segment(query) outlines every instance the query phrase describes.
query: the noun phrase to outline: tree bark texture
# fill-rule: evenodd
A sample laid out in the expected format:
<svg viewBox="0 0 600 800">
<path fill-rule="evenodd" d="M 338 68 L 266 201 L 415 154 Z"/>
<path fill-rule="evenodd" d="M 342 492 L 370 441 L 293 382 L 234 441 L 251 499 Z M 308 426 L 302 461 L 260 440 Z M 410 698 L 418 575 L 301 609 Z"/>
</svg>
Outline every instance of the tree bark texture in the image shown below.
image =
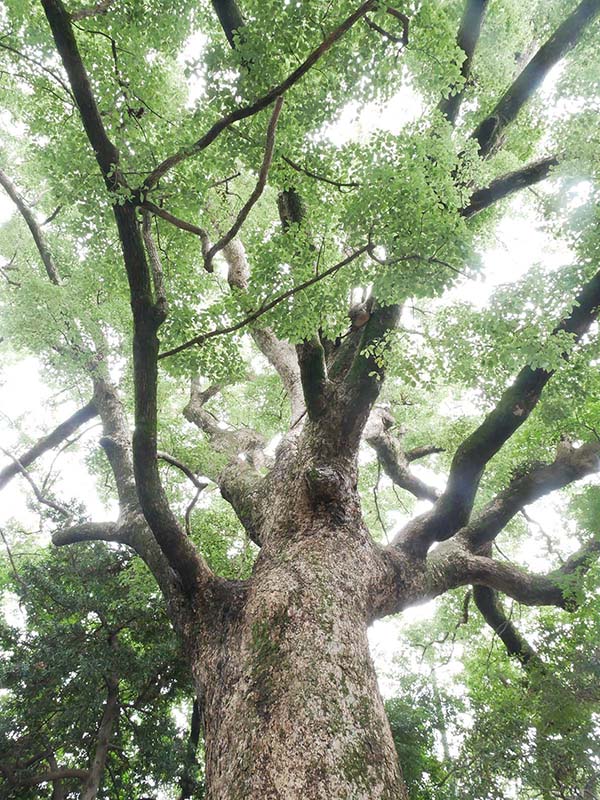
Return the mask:
<svg viewBox="0 0 600 800">
<path fill-rule="evenodd" d="M 348 489 L 345 498 L 328 499 L 315 493 L 311 476 L 279 475 L 278 490 L 271 493 L 271 512 L 264 518 L 261 534 L 263 546 L 242 604 L 229 619 L 225 636 L 213 645 L 211 659 L 199 657 L 193 669 L 204 701 L 207 797 L 211 800 L 378 800 L 407 797 L 368 647 L 367 634 L 372 586 L 380 577 L 376 551 L 361 520 L 355 489 Z M 317 471 L 311 465 L 304 472 Z"/>
</svg>

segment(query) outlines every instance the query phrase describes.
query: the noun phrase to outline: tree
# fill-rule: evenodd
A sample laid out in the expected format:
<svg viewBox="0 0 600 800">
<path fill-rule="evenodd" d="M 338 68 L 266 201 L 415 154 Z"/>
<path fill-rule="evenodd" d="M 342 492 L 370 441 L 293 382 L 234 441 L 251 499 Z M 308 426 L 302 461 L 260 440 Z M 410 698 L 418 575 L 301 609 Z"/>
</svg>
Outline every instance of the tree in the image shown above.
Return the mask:
<svg viewBox="0 0 600 800">
<path fill-rule="evenodd" d="M 12 558 L 19 561 L 18 572 L 8 572 L 3 584 L 16 595 L 26 626 L 2 625 L 2 653 L 2 730 L 0 764 L 0 794 L 7 798 L 37 798 L 49 796 L 49 785 L 55 800 L 65 798 L 75 791 L 78 797 L 144 798 L 153 795 L 156 786 L 193 777 L 192 764 L 186 771 L 188 743 L 178 735 L 171 713 L 174 704 L 192 695 L 187 668 L 169 631 L 168 622 L 148 576 L 127 552 L 108 551 L 95 543 L 73 550 L 36 553 L 36 557 Z"/>
<path fill-rule="evenodd" d="M 531 661 L 527 643 L 507 625 L 499 594 L 530 606 L 553 606 L 572 613 L 582 601 L 582 581 L 600 547 L 593 533 L 544 575 L 494 557 L 494 541 L 527 504 L 598 471 L 600 447 L 589 342 L 600 307 L 596 182 L 598 143 L 592 128 L 597 100 L 592 54 L 597 41 L 599 0 L 535 4 L 526 10 L 511 2 L 417 2 L 397 8 L 374 2 L 321 5 L 215 1 L 210 9 L 193 2 L 101 2 L 92 8 L 50 0 L 28 5 L 7 3 L 8 34 L 0 43 L 7 65 L 7 108 L 16 133 L 4 148 L 0 182 L 20 212 L 3 233 L 6 287 L 5 341 L 12 348 L 34 353 L 61 383 L 91 386 L 81 411 L 6 467 L 3 481 L 17 474 L 91 415 L 98 414 L 121 513 L 115 522 L 65 522 L 51 537 L 57 547 L 95 540 L 128 546 L 144 561 L 159 585 L 191 670 L 202 713 L 206 754 L 206 789 L 208 798 L 395 798 L 407 795 L 366 642 L 369 623 L 470 584 L 478 607 L 515 657 Z M 538 199 L 549 225 L 571 244 L 576 262 L 555 272 L 539 270 L 497 295 L 493 306 L 483 311 L 436 301 L 461 278 L 473 278 L 505 198 L 549 179 L 551 190 Z M 251 576 L 216 569 L 194 530 L 194 504 L 205 485 L 201 475 L 215 483 L 254 546 Z M 371 533 L 361 507 L 359 453 L 364 439 L 394 486 L 431 503 L 382 546 Z M 404 85 L 419 93 L 423 112 L 415 122 L 339 145 L 326 132 L 347 103 L 388 102 Z M 566 64 L 553 89 L 567 109 L 553 118 L 539 101 L 540 86 L 558 64 Z M 471 388 L 472 416 L 446 423 L 440 386 L 458 398 Z M 448 471 L 444 489 L 438 491 L 414 473 L 413 462 L 422 457 Z M 179 487 L 165 482 L 158 465 L 179 469 L 194 484 L 194 500 L 183 509 Z M 570 212 L 557 202 L 583 175 L 589 200 Z M 199 98 L 188 97 L 182 75 L 204 82 Z M 425 320 L 413 331 L 408 310 L 425 304 Z M 183 382 L 191 383 L 184 424 L 178 415 Z M 289 412 L 277 407 L 278 386 L 289 400 Z M 257 350 L 275 372 L 256 368 Z M 41 185 L 37 214 L 28 198 Z M 134 435 L 126 414 L 133 393 Z M 228 408 L 228 425 L 214 414 Z M 33 240 L 24 245 L 24 222 Z"/>
</svg>

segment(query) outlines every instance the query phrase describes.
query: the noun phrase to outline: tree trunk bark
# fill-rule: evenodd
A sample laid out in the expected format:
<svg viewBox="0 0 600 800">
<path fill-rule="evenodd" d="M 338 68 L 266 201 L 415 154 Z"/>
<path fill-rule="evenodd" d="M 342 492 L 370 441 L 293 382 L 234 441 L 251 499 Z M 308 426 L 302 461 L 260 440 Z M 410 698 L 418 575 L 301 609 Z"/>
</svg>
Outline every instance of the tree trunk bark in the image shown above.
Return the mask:
<svg viewBox="0 0 600 800">
<path fill-rule="evenodd" d="M 407 797 L 367 643 L 367 600 L 374 570 L 373 546 L 361 521 L 344 519 L 339 525 L 307 515 L 306 524 L 263 545 L 242 611 L 231 623 L 223 644 L 208 663 L 199 656 L 195 671 L 204 700 L 207 800 L 401 800 Z"/>
</svg>

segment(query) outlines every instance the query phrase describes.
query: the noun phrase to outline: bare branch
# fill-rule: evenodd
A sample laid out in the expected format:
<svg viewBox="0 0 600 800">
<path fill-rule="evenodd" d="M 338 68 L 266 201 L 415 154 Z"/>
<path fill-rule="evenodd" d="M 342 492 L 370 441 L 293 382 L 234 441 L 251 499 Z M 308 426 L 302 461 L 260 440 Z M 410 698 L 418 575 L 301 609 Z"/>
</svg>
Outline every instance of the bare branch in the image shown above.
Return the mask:
<svg viewBox="0 0 600 800">
<path fill-rule="evenodd" d="M 4 172 L 0 169 L 0 184 L 4 189 L 17 208 L 30 230 L 43 263 L 48 276 L 52 283 L 56 285 L 60 283 L 57 269 L 40 227 L 36 221 L 31 210 L 12 182 Z"/>
<path fill-rule="evenodd" d="M 283 97 L 277 97 L 267 131 L 265 151 L 257 182 L 255 187 L 249 198 L 240 210 L 231 228 L 209 249 L 204 258 L 205 269 L 209 272 L 213 272 L 212 260 L 217 253 L 233 240 L 240 230 L 251 210 L 262 194 L 265 188 L 273 155 L 276 128 L 283 103 Z"/>
<path fill-rule="evenodd" d="M 489 0 L 466 0 L 457 36 L 457 47 L 465 53 L 461 68 L 462 83 L 451 87 L 449 96 L 443 99 L 438 106 L 439 111 L 454 125 L 464 96 L 465 90 L 469 82 L 473 57 L 479 38 L 482 25 Z"/>
<path fill-rule="evenodd" d="M 52 537 L 52 541 L 55 546 L 62 546 L 77 543 L 93 541 L 102 541 L 127 543 L 124 533 L 118 524 L 111 522 L 105 522 L 103 523 L 84 523 L 60 530 L 54 533 Z"/>
<path fill-rule="evenodd" d="M 600 443 L 594 442 L 582 446 L 576 449 L 571 447 L 561 448 L 554 463 L 537 466 L 527 473 L 514 479 L 507 488 L 500 492 L 472 522 L 457 534 L 469 549 L 476 551 L 493 540 L 522 508 L 549 493 L 600 470 Z"/>
<path fill-rule="evenodd" d="M 173 155 L 163 161 L 148 177 L 144 183 L 145 192 L 150 189 L 171 169 L 186 159 L 196 155 L 207 147 L 226 129 L 236 122 L 249 117 L 268 107 L 279 97 L 283 95 L 300 80 L 329 49 L 350 30 L 355 23 L 374 7 L 376 0 L 368 0 L 335 28 L 307 58 L 304 62 L 283 81 L 253 103 L 238 108 L 228 114 L 215 123 L 203 136 L 190 146 L 183 148 Z"/>
<path fill-rule="evenodd" d="M 157 451 L 157 457 L 161 460 L 174 466 L 182 472 L 193 484 L 199 491 L 201 491 L 208 486 L 208 483 L 200 481 L 194 474 L 191 469 L 182 462 L 166 452 L 161 451 Z"/>
<path fill-rule="evenodd" d="M 281 157 L 283 161 L 296 171 L 304 174 L 316 180 L 336 187 L 340 190 L 358 188 L 361 184 L 358 182 L 348 182 L 338 181 L 320 174 L 301 166 L 301 165 L 284 155 Z"/>
<path fill-rule="evenodd" d="M 476 584 L 473 588 L 473 599 L 484 619 L 504 644 L 509 655 L 515 657 L 525 666 L 542 666 L 542 662 L 538 654 L 525 638 L 521 635 L 504 610 L 496 590 Z"/>
<path fill-rule="evenodd" d="M 139 204 L 140 208 L 146 210 L 170 223 L 181 230 L 192 233 L 200 238 L 204 246 L 208 249 L 208 233 L 202 228 L 177 217 L 161 207 L 147 200 Z"/>
<path fill-rule="evenodd" d="M 391 429 L 394 424 L 394 419 L 388 412 L 380 408 L 374 408 L 365 429 L 365 440 L 376 452 L 379 462 L 390 479 L 398 486 L 404 489 L 420 499 L 437 500 L 439 492 L 426 484 L 410 472 L 408 456 L 401 449 L 398 438 L 393 436 Z M 429 448 L 429 452 L 437 452 L 440 448 Z"/>
<path fill-rule="evenodd" d="M 434 445 L 422 445 L 409 450 L 404 453 L 406 460 L 409 462 L 423 458 L 429 455 L 445 452 L 445 448 Z"/>
<path fill-rule="evenodd" d="M 369 18 L 365 16 L 365 21 L 369 28 L 375 31 L 385 38 L 392 42 L 407 47 L 409 40 L 409 32 L 410 20 L 408 16 L 392 7 L 388 6 L 385 10 L 389 14 L 393 16 L 400 21 L 402 29 L 402 35 L 400 36 L 393 34 L 376 23 Z"/>
<path fill-rule="evenodd" d="M 64 90 L 74 103 L 75 99 L 69 87 L 58 74 L 53 71 L 37 60 L 6 43 L 5 41 L 0 41 L 0 48 L 12 53 L 25 61 L 32 64 L 39 69 L 52 77 Z"/>
<path fill-rule="evenodd" d="M 560 162 L 557 156 L 549 156 L 498 178 L 494 180 L 486 187 L 475 191 L 472 195 L 468 204 L 460 212 L 462 216 L 469 218 L 499 201 L 523 189 L 536 184 L 549 177 L 553 168 Z"/>
<path fill-rule="evenodd" d="M 28 467 L 38 458 L 46 452 L 54 448 L 63 442 L 86 422 L 95 417 L 98 413 L 94 401 L 91 401 L 55 428 L 52 432 L 41 438 L 29 449 L 10 464 L 0 471 L 0 491 L 16 475 L 20 472 L 19 464 L 24 468 Z"/>
<path fill-rule="evenodd" d="M 51 508 L 67 518 L 73 516 L 67 508 L 45 496 L 31 476 L 19 460 L 3 448 L 0 448 L 1 452 L 12 460 L 18 472 L 24 477 L 31 487 L 38 502 Z"/>
<path fill-rule="evenodd" d="M 538 51 L 498 102 L 491 114 L 479 123 L 471 137 L 478 142 L 481 158 L 488 158 L 500 147 L 505 130 L 515 119 L 523 107 L 537 90 L 551 69 L 577 44 L 585 30 L 600 12 L 600 0 L 583 0 L 577 7 L 562 23 Z"/>
</svg>

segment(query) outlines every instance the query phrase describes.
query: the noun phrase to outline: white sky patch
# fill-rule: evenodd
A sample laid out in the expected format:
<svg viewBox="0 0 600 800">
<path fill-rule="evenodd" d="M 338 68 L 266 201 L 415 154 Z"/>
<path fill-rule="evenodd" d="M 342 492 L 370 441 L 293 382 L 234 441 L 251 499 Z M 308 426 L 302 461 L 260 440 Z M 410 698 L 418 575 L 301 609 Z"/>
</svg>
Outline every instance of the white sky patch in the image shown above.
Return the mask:
<svg viewBox="0 0 600 800">
<path fill-rule="evenodd" d="M 365 142 L 374 131 L 382 130 L 397 134 L 408 124 L 417 120 L 425 110 L 422 97 L 406 80 L 400 90 L 384 105 L 374 102 L 363 104 L 356 102 L 351 102 L 344 107 L 336 121 L 326 126 L 319 136 L 327 137 L 337 145 L 342 146 L 352 141 Z"/>
<path fill-rule="evenodd" d="M 200 31 L 196 31 L 188 37 L 177 59 L 178 63 L 183 67 L 187 64 L 188 66 L 196 62 L 200 59 L 208 40 L 207 36 Z M 187 80 L 188 90 L 188 96 L 186 107 L 188 110 L 194 108 L 200 98 L 204 95 L 206 87 L 205 81 L 198 75 L 194 71 Z"/>
</svg>

